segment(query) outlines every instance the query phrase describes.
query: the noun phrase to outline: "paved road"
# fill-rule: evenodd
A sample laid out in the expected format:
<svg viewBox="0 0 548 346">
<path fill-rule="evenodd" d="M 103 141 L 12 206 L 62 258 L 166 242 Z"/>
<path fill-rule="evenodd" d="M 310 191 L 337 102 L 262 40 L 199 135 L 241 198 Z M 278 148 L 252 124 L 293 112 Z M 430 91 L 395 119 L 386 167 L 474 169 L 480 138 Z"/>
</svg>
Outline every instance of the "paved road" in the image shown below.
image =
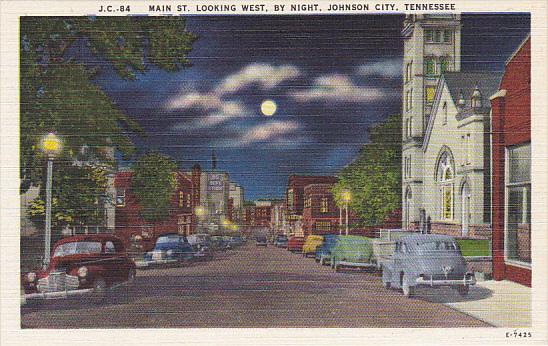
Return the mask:
<svg viewBox="0 0 548 346">
<path fill-rule="evenodd" d="M 486 327 L 485 323 L 454 310 L 428 298 L 428 293 L 413 299 L 406 299 L 397 291 L 383 289 L 378 274 L 356 271 L 335 273 L 328 267 L 322 267 L 314 261 L 272 246 L 258 248 L 251 244 L 242 248 L 218 255 L 214 261 L 193 264 L 187 267 L 168 268 L 140 271 L 132 287 L 120 288 L 113 292 L 106 303 L 98 306 L 79 298 L 62 301 L 46 301 L 38 307 L 32 304 L 21 309 L 22 328 L 103 328 L 202 327 Z"/>
</svg>

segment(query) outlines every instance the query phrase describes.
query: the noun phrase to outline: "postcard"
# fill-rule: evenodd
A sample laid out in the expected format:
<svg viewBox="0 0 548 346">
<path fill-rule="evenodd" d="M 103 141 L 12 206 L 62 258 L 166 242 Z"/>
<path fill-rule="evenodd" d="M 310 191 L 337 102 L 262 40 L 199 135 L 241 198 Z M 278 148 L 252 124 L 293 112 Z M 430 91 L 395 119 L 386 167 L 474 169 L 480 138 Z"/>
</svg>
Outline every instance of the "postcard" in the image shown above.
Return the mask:
<svg viewBox="0 0 548 346">
<path fill-rule="evenodd" d="M 1 3 L 2 61 L 1 141 L 2 197 L 2 344 L 144 343 L 291 344 L 435 343 L 441 344 L 483 343 L 540 344 L 547 342 L 546 267 L 546 133 L 547 129 L 546 32 L 547 6 L 541 1 L 460 2 L 344 1 L 192 1 L 170 2 L 136 1 L 5 1 Z"/>
</svg>

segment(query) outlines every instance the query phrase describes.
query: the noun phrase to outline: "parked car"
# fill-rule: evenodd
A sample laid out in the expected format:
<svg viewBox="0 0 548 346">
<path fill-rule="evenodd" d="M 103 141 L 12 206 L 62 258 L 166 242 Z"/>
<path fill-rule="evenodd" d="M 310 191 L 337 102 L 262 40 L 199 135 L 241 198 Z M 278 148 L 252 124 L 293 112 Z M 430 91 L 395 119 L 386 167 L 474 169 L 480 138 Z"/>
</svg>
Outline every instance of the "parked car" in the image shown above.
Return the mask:
<svg viewBox="0 0 548 346">
<path fill-rule="evenodd" d="M 322 244 L 316 248 L 315 258 L 317 262 L 319 262 L 323 265 L 330 263 L 331 259 L 331 252 L 332 248 L 336 245 L 336 240 L 337 242 L 338 235 L 328 234 L 330 235 L 324 235 L 323 238 Z"/>
<path fill-rule="evenodd" d="M 353 235 L 338 236 L 335 246 L 331 249 L 331 265 L 337 272 L 344 267 L 349 267 L 368 268 L 376 266 L 374 261 L 372 239 L 366 237 Z"/>
<path fill-rule="evenodd" d="M 198 233 L 196 234 L 192 234 L 187 237 L 187 242 L 188 240 L 189 244 L 195 247 L 199 245 L 204 245 L 209 246 L 210 238 L 211 238 L 209 234 L 202 233 Z"/>
<path fill-rule="evenodd" d="M 453 287 L 463 296 L 468 294 L 470 284 L 474 285 L 476 281 L 473 273 L 467 272 L 467 267 L 464 259 L 454 238 L 446 235 L 420 234 L 416 234 L 403 237 L 396 241 L 395 251 L 389 260 L 384 261 L 383 266 L 382 282 L 385 288 L 398 288 L 403 290 L 404 296 L 409 297 L 413 295 L 415 287 L 424 286 L 430 287 L 445 286 Z"/>
<path fill-rule="evenodd" d="M 305 241 L 303 245 L 302 252 L 303 257 L 307 257 L 310 255 L 315 255 L 317 247 L 321 245 L 323 241 L 323 236 L 319 235 L 310 235 L 305 238 Z"/>
<path fill-rule="evenodd" d="M 29 272 L 22 275 L 22 286 L 24 290 L 23 302 L 29 299 L 63 298 L 76 295 L 90 294 L 95 302 L 102 302 L 107 295 L 107 289 L 126 282 L 132 282 L 135 277 L 135 264 L 127 255 L 126 250 L 121 239 L 112 235 L 97 234 L 93 235 L 80 235 L 68 237 L 60 240 L 54 245 L 50 261 L 46 269 Z"/>
<path fill-rule="evenodd" d="M 258 235 L 256 238 L 256 246 L 262 246 L 266 247 L 268 246 L 267 237 L 263 235 Z"/>
<path fill-rule="evenodd" d="M 275 240 L 274 245 L 277 247 L 285 248 L 287 247 L 288 239 L 286 235 L 277 235 Z"/>
<path fill-rule="evenodd" d="M 292 236 L 288 238 L 287 250 L 293 252 L 302 252 L 303 244 L 304 246 L 305 239 L 304 237 Z"/>
<path fill-rule="evenodd" d="M 237 247 L 243 244 L 242 238 L 239 236 L 231 236 L 229 240 L 229 244 L 232 248 Z"/>
<path fill-rule="evenodd" d="M 191 261 L 194 257 L 195 251 L 184 236 L 177 234 L 166 234 L 158 237 L 158 238 L 152 251 L 145 253 L 143 261 L 137 263 L 139 267 L 144 266 L 144 267 L 152 265 L 185 262 Z"/>
<path fill-rule="evenodd" d="M 211 246 L 212 250 L 221 251 L 225 251 L 230 248 L 230 246 L 227 241 L 223 236 L 212 236 L 210 239 Z"/>
</svg>

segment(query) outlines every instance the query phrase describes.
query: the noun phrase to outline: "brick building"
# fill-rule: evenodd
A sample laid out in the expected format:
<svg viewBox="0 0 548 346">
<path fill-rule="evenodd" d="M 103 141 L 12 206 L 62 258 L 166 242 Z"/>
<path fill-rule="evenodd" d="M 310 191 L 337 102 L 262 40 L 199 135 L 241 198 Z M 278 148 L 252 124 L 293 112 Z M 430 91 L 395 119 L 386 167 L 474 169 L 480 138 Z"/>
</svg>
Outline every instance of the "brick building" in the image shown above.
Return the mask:
<svg viewBox="0 0 548 346">
<path fill-rule="evenodd" d="M 302 227 L 304 235 L 313 235 L 334 234 L 339 232 L 340 211 L 336 204 L 331 190 L 335 183 L 330 184 L 309 184 L 304 189 L 304 201 L 302 221 Z"/>
<path fill-rule="evenodd" d="M 491 97 L 492 155 L 492 228 L 493 275 L 495 280 L 508 279 L 531 287 L 531 85 L 531 44 L 529 36 L 506 63 L 505 72 L 498 91 Z"/>
<path fill-rule="evenodd" d="M 304 205 L 304 190 L 307 185 L 314 184 L 333 184 L 337 182 L 337 178 L 332 176 L 317 176 L 295 175 L 291 175 L 288 179 L 288 185 L 286 191 L 286 208 L 288 227 L 289 233 L 300 235 L 303 235 L 302 220 Z"/>
<path fill-rule="evenodd" d="M 193 233 L 194 225 L 193 218 L 194 200 L 196 197 L 193 187 L 192 178 L 181 172 L 177 172 L 177 186 L 175 191 L 171 200 L 169 214 L 164 220 L 157 222 L 147 222 L 139 215 L 142 208 L 137 199 L 131 190 L 132 172 L 118 172 L 115 177 L 114 184 L 116 191 L 116 198 L 115 202 L 116 206 L 116 229 L 115 233 L 122 238 L 128 246 L 131 239 L 140 236 L 146 249 L 150 247 L 159 235 L 167 233 L 176 233 L 188 235 Z"/>
</svg>

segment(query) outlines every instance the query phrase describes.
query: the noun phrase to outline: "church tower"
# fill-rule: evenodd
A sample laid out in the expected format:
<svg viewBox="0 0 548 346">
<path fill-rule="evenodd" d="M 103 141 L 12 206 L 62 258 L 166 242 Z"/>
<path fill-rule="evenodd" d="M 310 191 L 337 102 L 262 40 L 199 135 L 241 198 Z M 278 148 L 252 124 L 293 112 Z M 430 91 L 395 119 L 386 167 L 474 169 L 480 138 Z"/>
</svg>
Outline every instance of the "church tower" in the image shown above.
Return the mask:
<svg viewBox="0 0 548 346">
<path fill-rule="evenodd" d="M 406 16 L 403 27 L 402 34 L 404 42 L 402 113 L 402 185 L 403 227 L 409 229 L 416 229 L 419 225 L 423 226 L 425 221 L 421 208 L 423 194 L 428 195 L 428 191 L 422 192 L 422 177 L 426 174 L 433 174 L 433 172 L 423 172 L 423 165 L 424 155 L 422 146 L 439 78 L 446 71 L 460 71 L 461 67 L 461 31 L 460 14 L 415 14 Z"/>
</svg>

